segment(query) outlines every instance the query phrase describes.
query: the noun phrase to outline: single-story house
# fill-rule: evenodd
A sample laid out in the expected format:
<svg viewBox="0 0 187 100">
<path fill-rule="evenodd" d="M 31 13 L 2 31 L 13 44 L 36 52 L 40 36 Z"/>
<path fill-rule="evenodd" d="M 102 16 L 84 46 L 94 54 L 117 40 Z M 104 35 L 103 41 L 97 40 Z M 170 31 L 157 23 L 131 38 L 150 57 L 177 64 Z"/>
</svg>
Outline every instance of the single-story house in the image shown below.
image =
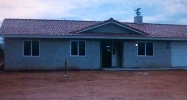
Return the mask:
<svg viewBox="0 0 187 100">
<path fill-rule="evenodd" d="M 4 19 L 1 27 L 0 34 L 1 37 L 4 37 L 5 63 L 5 70 L 59 70 L 64 69 L 64 60 L 67 60 L 68 69 L 89 69 L 112 68 L 167 68 L 183 68 L 187 67 L 187 25 L 159 24 L 147 23 L 143 23 L 142 16 L 136 16 L 134 22 L 131 23 L 127 22 L 120 22 L 112 18 L 104 21 L 88 21 L 66 20 L 56 20 L 34 19 Z"/>
</svg>

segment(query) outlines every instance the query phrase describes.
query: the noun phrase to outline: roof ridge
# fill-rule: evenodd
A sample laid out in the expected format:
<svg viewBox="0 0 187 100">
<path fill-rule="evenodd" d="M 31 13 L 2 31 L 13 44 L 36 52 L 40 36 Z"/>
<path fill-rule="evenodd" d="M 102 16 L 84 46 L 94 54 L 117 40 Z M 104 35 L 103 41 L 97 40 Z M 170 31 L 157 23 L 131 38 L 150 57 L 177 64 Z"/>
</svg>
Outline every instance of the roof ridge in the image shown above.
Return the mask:
<svg viewBox="0 0 187 100">
<path fill-rule="evenodd" d="M 183 24 L 168 24 L 162 23 L 164 24 L 160 23 L 144 23 L 147 24 L 160 25 L 166 25 L 179 26 L 187 26 L 187 25 Z"/>
<path fill-rule="evenodd" d="M 77 22 L 105 22 L 113 20 L 124 24 L 137 24 L 133 22 L 124 22 L 118 21 L 112 18 L 111 18 L 107 20 L 102 21 L 98 21 L 84 20 L 73 20 L 59 19 L 33 19 L 27 18 L 29 19 L 25 18 L 5 18 L 5 20 L 31 20 L 46 21 L 70 21 L 74 22 L 72 21 Z M 169 24 L 155 23 L 143 23 L 143 24 L 158 25 L 163 25 L 178 26 L 187 26 L 187 25 L 183 24 Z"/>
<path fill-rule="evenodd" d="M 156 23 L 141 23 L 143 24 L 156 25 L 164 25 L 177 26 L 187 26 L 187 25 L 183 24 L 168 24 Z M 128 24 L 135 24 L 137 23 L 129 22 L 123 22 L 121 23 Z M 141 25 L 141 24 L 140 23 L 140 25 Z"/>
</svg>

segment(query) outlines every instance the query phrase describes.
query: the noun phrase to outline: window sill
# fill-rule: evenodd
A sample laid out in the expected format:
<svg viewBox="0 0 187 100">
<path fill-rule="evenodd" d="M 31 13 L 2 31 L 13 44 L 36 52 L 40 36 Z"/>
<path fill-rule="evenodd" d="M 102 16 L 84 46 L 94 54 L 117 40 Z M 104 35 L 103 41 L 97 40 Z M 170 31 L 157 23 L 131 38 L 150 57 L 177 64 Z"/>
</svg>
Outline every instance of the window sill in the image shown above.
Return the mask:
<svg viewBox="0 0 187 100">
<path fill-rule="evenodd" d="M 41 57 L 39 56 L 22 56 L 25 57 Z"/>
<path fill-rule="evenodd" d="M 87 56 L 83 56 L 75 55 L 70 55 L 70 57 L 85 57 Z"/>
<path fill-rule="evenodd" d="M 154 57 L 154 55 L 152 56 L 140 55 L 136 55 L 139 57 Z"/>
</svg>

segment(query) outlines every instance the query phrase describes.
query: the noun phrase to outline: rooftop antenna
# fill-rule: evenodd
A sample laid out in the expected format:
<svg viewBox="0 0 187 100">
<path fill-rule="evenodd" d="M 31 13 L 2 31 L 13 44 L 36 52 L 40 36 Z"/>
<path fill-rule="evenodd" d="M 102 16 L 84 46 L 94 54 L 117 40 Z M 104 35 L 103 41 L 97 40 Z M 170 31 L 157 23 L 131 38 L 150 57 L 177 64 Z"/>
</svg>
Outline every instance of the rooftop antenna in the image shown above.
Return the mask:
<svg viewBox="0 0 187 100">
<path fill-rule="evenodd" d="M 138 16 L 142 13 L 138 11 L 142 8 L 138 8 L 135 10 L 133 11 L 136 11 L 136 15 Z"/>
</svg>

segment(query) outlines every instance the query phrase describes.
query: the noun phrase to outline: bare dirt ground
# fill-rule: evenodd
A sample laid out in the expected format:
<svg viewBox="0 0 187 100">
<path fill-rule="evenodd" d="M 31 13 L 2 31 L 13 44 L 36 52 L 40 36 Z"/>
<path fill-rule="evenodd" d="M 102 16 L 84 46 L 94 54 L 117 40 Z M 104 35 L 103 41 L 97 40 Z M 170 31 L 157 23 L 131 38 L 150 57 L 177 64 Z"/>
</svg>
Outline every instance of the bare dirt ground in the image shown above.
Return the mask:
<svg viewBox="0 0 187 100">
<path fill-rule="evenodd" d="M 69 77 L 64 77 L 64 72 L 0 72 L 0 99 L 3 100 L 187 100 L 187 71 L 183 71 L 178 71 L 115 71 L 71 71 L 67 73 Z"/>
</svg>

